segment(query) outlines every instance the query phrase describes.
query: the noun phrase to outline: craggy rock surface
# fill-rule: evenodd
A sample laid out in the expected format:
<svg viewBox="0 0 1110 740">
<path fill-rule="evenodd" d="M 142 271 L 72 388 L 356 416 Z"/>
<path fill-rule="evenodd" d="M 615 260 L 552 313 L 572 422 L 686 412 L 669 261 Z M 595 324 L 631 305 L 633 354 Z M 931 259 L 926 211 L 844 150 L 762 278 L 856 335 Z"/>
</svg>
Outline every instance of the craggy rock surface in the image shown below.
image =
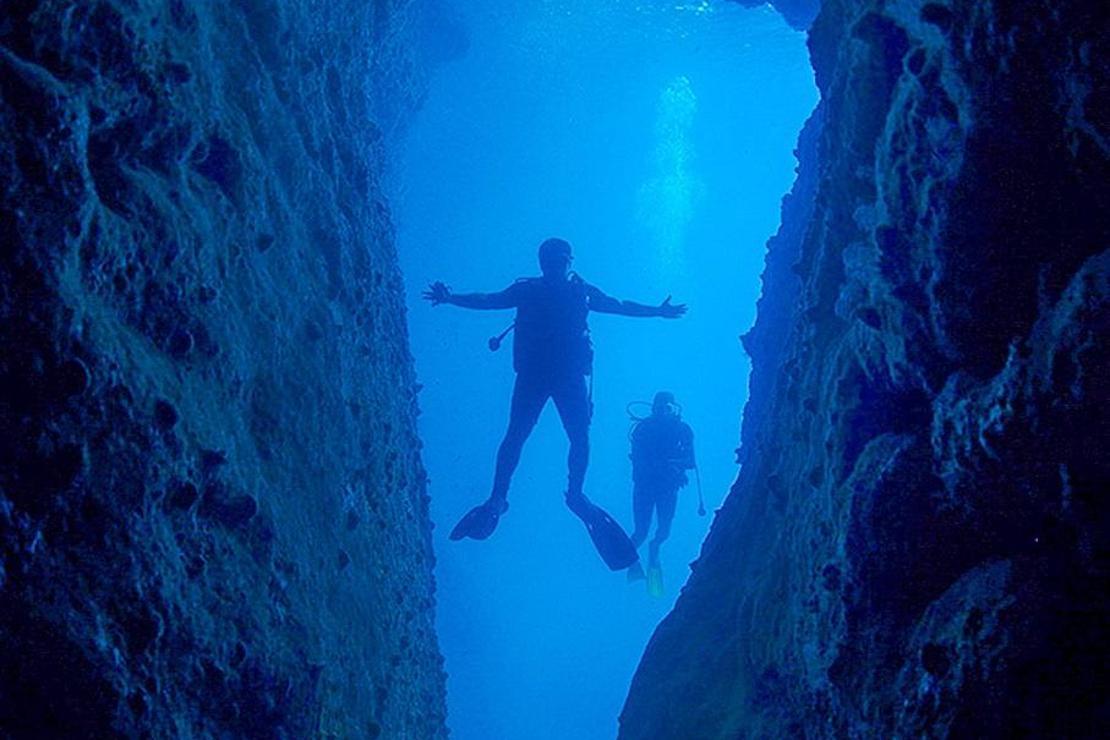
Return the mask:
<svg viewBox="0 0 1110 740">
<path fill-rule="evenodd" d="M 751 401 L 744 417 L 741 475 L 717 518 L 686 590 L 649 645 L 622 715 L 622 738 L 1104 736 L 1110 729 L 1106 668 L 1110 653 L 1110 502 L 1110 186 L 1110 30 L 1097 3 L 828 0 L 811 30 L 810 46 L 824 103 L 802 136 L 800 183 L 784 205 L 784 230 L 770 245 L 758 323 L 744 341 L 754 361 Z"/>
<path fill-rule="evenodd" d="M 6 737 L 443 737 L 444 678 L 434 636 L 432 563 L 424 479 L 415 432 L 415 390 L 388 212 L 379 188 L 382 131 L 396 125 L 418 87 L 404 46 L 402 2 L 182 2 L 6 0 L 0 8 L 0 503 L 0 735 Z"/>
</svg>

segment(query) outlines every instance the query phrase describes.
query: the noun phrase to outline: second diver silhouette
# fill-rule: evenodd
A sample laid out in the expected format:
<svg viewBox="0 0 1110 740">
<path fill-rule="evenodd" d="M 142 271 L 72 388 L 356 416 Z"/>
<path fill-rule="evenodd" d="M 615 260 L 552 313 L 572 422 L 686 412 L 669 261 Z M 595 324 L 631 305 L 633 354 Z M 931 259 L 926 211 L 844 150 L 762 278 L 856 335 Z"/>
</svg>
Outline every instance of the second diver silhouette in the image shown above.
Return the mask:
<svg viewBox="0 0 1110 740">
<path fill-rule="evenodd" d="M 569 242 L 552 237 L 539 246 L 540 277 L 519 279 L 501 292 L 457 294 L 441 281 L 433 282 L 422 296 L 434 305 L 445 303 L 471 309 L 516 309 L 513 357 L 516 380 L 511 401 L 509 425 L 498 451 L 492 492 L 486 501 L 470 510 L 458 523 L 449 536 L 453 541 L 468 537 L 481 540 L 489 537 L 508 508 L 507 497 L 510 481 L 525 443 L 549 398 L 554 401 L 569 440 L 567 506 L 583 521 L 597 550 L 610 569 L 623 570 L 639 560 L 636 549 L 618 522 L 584 496 L 583 487 L 589 452 L 588 430 L 593 407 L 585 377 L 592 375 L 593 352 L 587 322 L 589 311 L 637 317 L 679 318 L 686 312 L 686 305 L 671 305 L 669 296 L 658 307 L 612 298 L 571 271 L 572 251 Z M 496 348 L 499 338 L 489 346 Z"/>
<path fill-rule="evenodd" d="M 659 391 L 651 402 L 651 414 L 642 418 L 631 413 L 631 407 L 644 402 L 632 402 L 628 407 L 635 424 L 629 434 L 634 487 L 633 493 L 634 529 L 631 539 L 637 548 L 646 540 L 654 512 L 656 519 L 656 533 L 649 545 L 648 569 L 646 575 L 638 563 L 628 570 L 629 580 L 646 579 L 649 595 L 663 597 L 663 585 L 659 554 L 660 545 L 669 537 L 676 508 L 678 490 L 688 483 L 687 469 L 697 471 L 693 443 L 693 431 L 681 418 L 681 407 L 677 404 L 674 394 L 668 391 Z M 699 515 L 705 515 L 704 503 L 701 498 L 699 473 Z"/>
</svg>

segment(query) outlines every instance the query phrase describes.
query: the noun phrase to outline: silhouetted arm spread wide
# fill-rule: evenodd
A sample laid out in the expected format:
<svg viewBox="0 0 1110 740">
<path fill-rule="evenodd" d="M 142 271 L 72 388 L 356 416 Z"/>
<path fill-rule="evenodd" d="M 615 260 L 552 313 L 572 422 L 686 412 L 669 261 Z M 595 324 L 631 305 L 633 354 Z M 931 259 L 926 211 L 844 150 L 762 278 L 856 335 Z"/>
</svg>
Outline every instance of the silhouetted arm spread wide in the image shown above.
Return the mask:
<svg viewBox="0 0 1110 740">
<path fill-rule="evenodd" d="M 685 304 L 671 305 L 669 295 L 658 307 L 625 300 L 619 300 L 605 294 L 595 287 L 590 286 L 589 297 L 589 306 L 592 311 L 635 317 L 650 317 L 677 318 L 685 314 L 687 308 Z"/>
<path fill-rule="evenodd" d="M 446 303 L 465 308 L 484 310 L 506 309 L 518 306 L 517 293 L 512 286 L 501 291 L 493 293 L 475 293 L 457 294 L 452 292 L 450 288 L 440 281 L 431 284 L 427 290 L 423 292 L 423 297 L 434 305 Z"/>
</svg>

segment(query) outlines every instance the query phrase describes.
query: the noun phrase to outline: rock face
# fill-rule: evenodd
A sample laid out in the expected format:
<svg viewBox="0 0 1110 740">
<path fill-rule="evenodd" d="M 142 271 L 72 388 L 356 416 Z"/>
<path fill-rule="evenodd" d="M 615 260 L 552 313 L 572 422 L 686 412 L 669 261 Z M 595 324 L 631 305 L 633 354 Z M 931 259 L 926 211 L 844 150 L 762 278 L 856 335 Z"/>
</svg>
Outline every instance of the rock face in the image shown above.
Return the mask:
<svg viewBox="0 0 1110 740">
<path fill-rule="evenodd" d="M 0 9 L 0 573 L 0 735 L 7 737 L 443 737 L 444 677 L 433 632 L 433 580 L 425 481 L 415 433 L 415 391 L 388 210 L 379 188 L 383 139 L 420 88 L 404 45 L 404 2 L 234 0 L 227 3 L 7 0 Z"/>
<path fill-rule="evenodd" d="M 738 476 L 675 610 L 658 629 L 636 675 L 622 718 L 622 738 L 709 737 L 1077 736 L 1106 734 L 1110 721 L 1106 692 L 1110 615 L 1108 607 L 1110 446 L 1110 68 L 1106 19 L 1092 4 L 827 0 L 810 33 L 810 46 L 823 102 L 802 136 L 799 184 L 784 206 L 784 229 L 770 244 L 758 321 L 745 341 L 754 363 Z"/>
</svg>

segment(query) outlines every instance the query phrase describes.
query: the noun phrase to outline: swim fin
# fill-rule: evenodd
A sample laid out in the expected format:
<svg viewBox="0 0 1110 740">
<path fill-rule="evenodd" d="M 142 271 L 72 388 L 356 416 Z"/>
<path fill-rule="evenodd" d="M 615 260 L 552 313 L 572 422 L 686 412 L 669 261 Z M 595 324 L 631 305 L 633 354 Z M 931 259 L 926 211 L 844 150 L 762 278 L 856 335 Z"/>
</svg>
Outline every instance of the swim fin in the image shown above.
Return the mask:
<svg viewBox="0 0 1110 740">
<path fill-rule="evenodd" d="M 580 496 L 573 499 L 568 497 L 567 502 L 569 507 L 584 523 L 596 549 L 611 571 L 616 571 L 628 568 L 639 559 L 636 548 L 621 526 L 604 510 Z"/>
<path fill-rule="evenodd" d="M 499 518 L 508 508 L 508 503 L 504 501 L 496 502 L 492 500 L 488 500 L 482 504 L 471 509 L 456 525 L 448 537 L 454 542 L 467 537 L 477 540 L 484 540 L 492 534 L 498 524 Z"/>
<path fill-rule="evenodd" d="M 661 569 L 659 565 L 650 565 L 646 573 L 647 579 L 647 590 L 650 596 L 661 599 L 664 595 L 664 589 Z"/>
</svg>

